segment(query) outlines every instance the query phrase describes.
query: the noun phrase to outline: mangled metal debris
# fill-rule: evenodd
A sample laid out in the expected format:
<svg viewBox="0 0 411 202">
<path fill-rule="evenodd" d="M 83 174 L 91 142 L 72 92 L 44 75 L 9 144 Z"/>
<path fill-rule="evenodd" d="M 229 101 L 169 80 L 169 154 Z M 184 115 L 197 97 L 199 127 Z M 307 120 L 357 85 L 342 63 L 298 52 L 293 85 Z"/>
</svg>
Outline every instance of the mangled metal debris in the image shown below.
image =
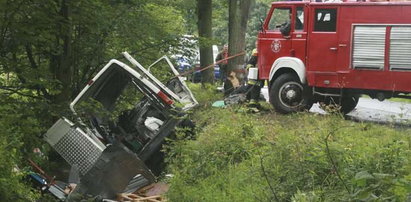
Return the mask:
<svg viewBox="0 0 411 202">
<path fill-rule="evenodd" d="M 198 104 L 196 100 L 182 78 L 178 76 L 178 72 L 167 57 L 162 57 L 149 67 L 153 71 L 158 67 L 168 67 L 171 73 L 167 79 L 163 81 L 152 74 L 127 53 L 122 53 L 135 69 L 117 60 L 111 60 L 88 84 L 73 101 L 70 106 L 77 120 L 60 119 L 49 129 L 45 136 L 46 141 L 72 166 L 76 168 L 79 179 L 74 190 L 68 196 L 68 200 L 76 200 L 80 197 L 87 196 L 96 196 L 108 199 L 114 199 L 118 193 L 132 193 L 141 188 L 154 182 L 154 174 L 149 170 L 155 168 L 158 153 L 166 137 L 170 135 L 175 127 L 182 123 L 185 117 L 185 112 Z M 64 187 L 60 188 L 64 193 Z"/>
</svg>

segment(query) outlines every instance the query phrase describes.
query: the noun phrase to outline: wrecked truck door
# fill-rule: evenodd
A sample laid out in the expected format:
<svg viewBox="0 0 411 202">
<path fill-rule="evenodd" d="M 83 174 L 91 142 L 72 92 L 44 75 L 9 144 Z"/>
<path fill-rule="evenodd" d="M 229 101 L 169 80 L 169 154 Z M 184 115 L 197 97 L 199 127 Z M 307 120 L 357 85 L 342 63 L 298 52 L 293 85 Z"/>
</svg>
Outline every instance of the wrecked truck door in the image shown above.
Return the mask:
<svg viewBox="0 0 411 202">
<path fill-rule="evenodd" d="M 160 58 L 152 64 L 146 69 L 139 63 L 127 52 L 123 52 L 123 54 L 127 60 L 137 68 L 137 71 L 148 78 L 151 81 L 158 87 L 163 90 L 171 97 L 176 100 L 183 105 L 182 109 L 185 111 L 199 104 L 198 103 L 191 91 L 187 86 L 183 78 L 184 77 L 179 76 L 179 73 L 166 55 Z M 160 74 L 154 75 L 154 69 L 161 69 Z M 164 72 L 167 71 L 167 73 Z"/>
</svg>

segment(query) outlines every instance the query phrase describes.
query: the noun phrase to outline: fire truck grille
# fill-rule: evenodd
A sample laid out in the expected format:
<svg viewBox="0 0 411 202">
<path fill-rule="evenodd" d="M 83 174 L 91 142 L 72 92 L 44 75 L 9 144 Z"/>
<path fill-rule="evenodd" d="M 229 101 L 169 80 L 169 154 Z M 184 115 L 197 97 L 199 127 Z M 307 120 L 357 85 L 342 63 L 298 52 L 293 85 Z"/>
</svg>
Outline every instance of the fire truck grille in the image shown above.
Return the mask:
<svg viewBox="0 0 411 202">
<path fill-rule="evenodd" d="M 95 144 L 80 131 L 74 128 L 70 128 L 67 133 L 63 136 L 61 138 L 53 147 L 70 165 L 77 165 L 79 169 L 80 174 L 83 175 L 87 173 L 95 163 L 102 152 Z"/>
</svg>

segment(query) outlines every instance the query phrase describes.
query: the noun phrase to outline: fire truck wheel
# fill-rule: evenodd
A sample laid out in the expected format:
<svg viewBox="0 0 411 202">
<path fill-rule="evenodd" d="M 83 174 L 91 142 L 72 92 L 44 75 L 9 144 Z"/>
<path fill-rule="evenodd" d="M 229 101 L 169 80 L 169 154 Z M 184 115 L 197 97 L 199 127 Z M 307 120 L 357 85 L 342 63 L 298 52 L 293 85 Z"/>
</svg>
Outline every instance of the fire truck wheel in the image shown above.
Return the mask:
<svg viewBox="0 0 411 202">
<path fill-rule="evenodd" d="M 324 103 L 328 106 L 339 106 L 340 108 L 336 112 L 340 111 L 339 112 L 345 115 L 346 114 L 350 112 L 355 108 L 358 103 L 359 99 L 360 96 L 357 94 L 348 94 L 350 95 L 345 95 L 342 97 L 327 97 L 324 101 Z M 326 108 L 322 107 L 320 107 L 324 109 Z"/>
<path fill-rule="evenodd" d="M 306 110 L 310 109 L 313 104 L 310 97 L 309 89 L 304 87 L 301 83 L 297 77 L 292 74 L 282 74 L 275 80 L 270 89 L 270 103 L 274 106 L 275 110 L 281 113 L 290 113 L 298 111 Z"/>
<path fill-rule="evenodd" d="M 340 112 L 344 114 L 346 114 L 350 112 L 357 106 L 359 99 L 360 96 L 356 94 L 354 95 L 347 95 L 342 97 L 341 100 L 341 107 Z"/>
</svg>

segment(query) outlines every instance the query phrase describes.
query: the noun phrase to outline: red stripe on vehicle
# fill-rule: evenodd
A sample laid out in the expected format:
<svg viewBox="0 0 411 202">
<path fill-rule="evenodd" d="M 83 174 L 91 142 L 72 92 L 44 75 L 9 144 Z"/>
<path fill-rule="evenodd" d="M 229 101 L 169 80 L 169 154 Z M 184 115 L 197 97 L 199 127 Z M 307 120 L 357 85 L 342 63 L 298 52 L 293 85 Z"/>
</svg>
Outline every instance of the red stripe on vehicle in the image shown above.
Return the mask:
<svg viewBox="0 0 411 202">
<path fill-rule="evenodd" d="M 174 104 L 174 101 L 167 96 L 166 94 L 161 91 L 160 90 L 157 94 L 165 103 L 169 105 Z"/>
<path fill-rule="evenodd" d="M 384 62 L 384 67 L 385 71 L 389 71 L 390 63 L 390 54 L 391 36 L 391 32 L 392 26 L 387 26 L 386 28 L 385 45 Z"/>
</svg>

